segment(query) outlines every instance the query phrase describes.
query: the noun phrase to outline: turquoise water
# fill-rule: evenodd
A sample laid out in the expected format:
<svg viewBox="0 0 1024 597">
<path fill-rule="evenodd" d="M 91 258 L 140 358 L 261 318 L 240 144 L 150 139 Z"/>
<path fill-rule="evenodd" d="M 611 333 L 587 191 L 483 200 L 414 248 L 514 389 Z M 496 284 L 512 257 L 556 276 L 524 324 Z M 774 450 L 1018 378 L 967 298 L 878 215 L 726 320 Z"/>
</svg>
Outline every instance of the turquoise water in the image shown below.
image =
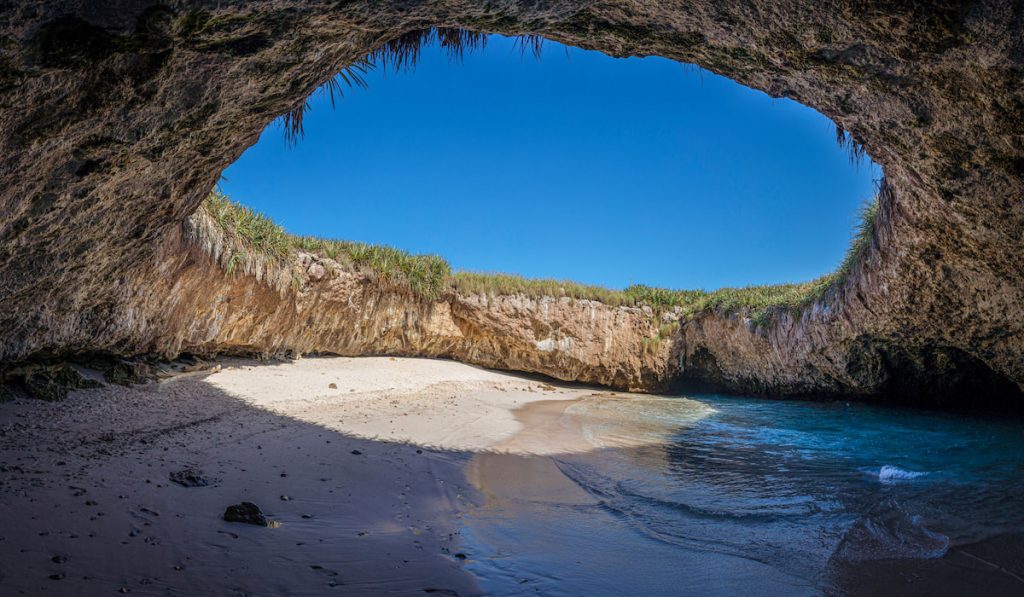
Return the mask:
<svg viewBox="0 0 1024 597">
<path fill-rule="evenodd" d="M 680 426 L 659 443 L 631 448 L 613 448 L 553 457 L 559 471 L 593 498 L 593 504 L 494 497 L 465 517 L 463 535 L 471 558 L 469 565 L 487 591 L 502 594 L 813 594 L 827 591 L 837 566 L 896 560 L 941 560 L 953 546 L 970 544 L 999 535 L 1024 531 L 1024 423 L 840 403 L 787 402 L 714 396 L 690 397 L 714 410 L 710 415 L 693 422 L 693 402 L 678 400 Z M 642 400 L 630 417 L 646 418 Z M 653 416 L 665 419 L 664 407 Z"/>
</svg>

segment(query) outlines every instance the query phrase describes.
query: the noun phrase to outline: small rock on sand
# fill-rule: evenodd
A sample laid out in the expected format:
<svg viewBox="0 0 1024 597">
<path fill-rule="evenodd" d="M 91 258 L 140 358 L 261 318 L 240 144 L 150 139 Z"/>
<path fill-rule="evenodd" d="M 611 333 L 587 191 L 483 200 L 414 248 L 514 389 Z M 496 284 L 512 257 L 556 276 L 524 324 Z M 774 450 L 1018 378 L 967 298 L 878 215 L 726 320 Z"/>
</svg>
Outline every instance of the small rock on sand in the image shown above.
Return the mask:
<svg viewBox="0 0 1024 597">
<path fill-rule="evenodd" d="M 189 467 L 179 471 L 172 472 L 168 475 L 170 481 L 185 487 L 204 487 L 209 485 L 209 480 L 204 477 L 200 472 Z"/>
<path fill-rule="evenodd" d="M 223 516 L 224 521 L 251 524 L 265 527 L 270 526 L 266 517 L 261 510 L 256 504 L 249 502 L 243 502 L 239 504 L 228 506 Z"/>
</svg>

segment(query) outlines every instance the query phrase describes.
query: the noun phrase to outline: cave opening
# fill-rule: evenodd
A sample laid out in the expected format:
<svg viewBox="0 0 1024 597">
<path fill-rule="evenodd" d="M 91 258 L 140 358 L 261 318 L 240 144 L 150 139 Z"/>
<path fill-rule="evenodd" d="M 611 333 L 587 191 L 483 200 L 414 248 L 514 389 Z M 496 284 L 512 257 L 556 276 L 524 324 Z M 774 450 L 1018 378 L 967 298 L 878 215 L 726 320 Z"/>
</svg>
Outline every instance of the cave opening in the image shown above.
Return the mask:
<svg viewBox="0 0 1024 597">
<path fill-rule="evenodd" d="M 264 130 L 258 142 L 224 172 L 217 191 L 281 224 L 289 233 L 392 246 L 414 254 L 439 255 L 452 271 L 511 273 L 533 280 L 574 280 L 587 287 L 619 289 L 637 286 L 708 289 L 819 282 L 848 267 L 870 229 L 874 202 L 882 182 L 881 170 L 854 139 L 823 115 L 792 100 L 775 98 L 696 67 L 657 57 L 623 59 L 539 39 L 429 29 L 392 42 L 392 48 L 346 70 Z"/>
</svg>

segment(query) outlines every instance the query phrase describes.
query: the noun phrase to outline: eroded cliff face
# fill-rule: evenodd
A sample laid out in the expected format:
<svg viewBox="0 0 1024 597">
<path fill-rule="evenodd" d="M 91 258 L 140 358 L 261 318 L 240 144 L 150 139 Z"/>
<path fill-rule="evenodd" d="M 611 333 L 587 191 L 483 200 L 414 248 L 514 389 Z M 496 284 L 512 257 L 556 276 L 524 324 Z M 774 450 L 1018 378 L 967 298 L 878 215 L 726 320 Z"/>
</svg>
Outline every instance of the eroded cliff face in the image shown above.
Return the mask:
<svg viewBox="0 0 1024 597">
<path fill-rule="evenodd" d="M 428 354 L 624 387 L 653 387 L 673 379 L 700 380 L 772 394 L 915 394 L 923 401 L 962 399 L 973 379 L 1008 400 L 1017 400 L 1024 376 L 1024 6 L 1007 0 L 984 2 L 814 2 L 809 0 L 664 2 L 649 0 L 498 2 L 439 1 L 299 2 L 272 0 L 237 3 L 182 1 L 167 5 L 132 1 L 71 3 L 52 1 L 0 5 L 0 361 L 101 350 L 117 352 L 234 349 Z M 694 63 L 755 88 L 813 106 L 850 132 L 884 168 L 892 192 L 883 195 L 875 242 L 845 282 L 799 314 L 779 314 L 770 325 L 755 327 L 740 314 L 700 314 L 652 352 L 642 340 L 653 335 L 643 315 L 597 305 L 516 298 L 451 297 L 442 304 L 416 306 L 381 293 L 357 278 L 333 277 L 289 291 L 233 276 L 200 261 L 181 228 L 219 176 L 276 116 L 290 109 L 340 69 L 406 31 L 432 26 L 460 27 L 483 32 L 534 34 L 614 55 L 657 55 Z"/>
<path fill-rule="evenodd" d="M 546 297 L 459 295 L 452 293 L 430 302 L 404 292 L 385 288 L 366 273 L 352 272 L 330 259 L 302 252 L 283 266 L 254 260 L 227 274 L 221 258 L 232 240 L 202 211 L 172 233 L 158 251 L 152 268 L 137 269 L 141 277 L 132 282 L 142 292 L 133 303 L 132 321 L 120 343 L 95 348 L 126 354 L 154 353 L 172 357 L 183 352 L 198 354 L 239 353 L 269 356 L 324 352 L 342 355 L 399 355 L 443 357 L 495 368 L 541 373 L 557 378 L 639 390 L 665 386 L 671 376 L 673 340 L 658 335 L 676 317 L 671 314 L 657 315 L 649 307 L 611 307 L 598 302 Z"/>
</svg>

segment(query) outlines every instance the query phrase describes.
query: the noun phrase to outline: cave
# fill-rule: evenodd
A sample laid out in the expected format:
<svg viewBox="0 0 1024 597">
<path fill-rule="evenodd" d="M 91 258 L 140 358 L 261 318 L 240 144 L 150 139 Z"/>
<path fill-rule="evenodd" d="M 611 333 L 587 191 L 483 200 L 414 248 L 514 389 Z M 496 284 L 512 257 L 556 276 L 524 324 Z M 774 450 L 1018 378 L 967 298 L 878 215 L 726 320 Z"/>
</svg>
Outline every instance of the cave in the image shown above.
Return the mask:
<svg viewBox="0 0 1024 597">
<path fill-rule="evenodd" d="M 0 513 L 0 592 L 7 594 L 610 594 L 1020 594 L 1024 568 L 1021 420 L 1024 366 L 1024 3 L 1005 0 L 913 2 L 777 0 L 622 1 L 496 0 L 69 2 L 0 2 Z M 837 139 L 854 156 L 869 156 L 886 174 L 852 251 L 838 271 L 808 283 L 703 292 L 632 286 L 620 291 L 526 279 L 459 276 L 440 258 L 298 236 L 209 191 L 275 118 L 298 140 L 310 94 L 358 78 L 369 63 L 412 69 L 428 39 L 458 57 L 492 33 L 517 38 L 528 53 L 550 41 L 619 57 L 656 56 L 705 69 L 777 98 L 789 98 L 833 120 Z"/>
<path fill-rule="evenodd" d="M 862 355 L 864 336 L 923 359 L 939 346 L 1020 387 L 1024 380 L 1019 310 L 1022 298 L 1021 233 L 1022 113 L 1019 10 L 1007 3 L 847 3 L 828 13 L 802 1 L 768 5 L 700 3 L 685 6 L 542 3 L 349 3 L 283 7 L 270 2 L 219 8 L 185 2 L 172 6 L 129 3 L 71 8 L 55 3 L 11 7 L 4 22 L 0 93 L 4 108 L 0 129 L 5 159 L 0 241 L 0 361 L 12 363 L 93 353 L 124 355 L 237 352 L 259 353 L 421 354 L 629 389 L 656 389 L 688 375 L 684 364 L 691 355 L 713 355 L 718 384 L 778 395 L 869 395 L 883 391 L 886 381 L 848 364 Z M 247 276 L 225 276 L 217 265 L 226 243 L 194 214 L 219 175 L 280 114 L 294 114 L 317 87 L 367 58 L 412 64 L 425 34 L 433 31 L 456 52 L 485 32 L 549 40 L 619 56 L 655 55 L 696 65 L 772 95 L 794 99 L 830 117 L 856 150 L 867 152 L 887 173 L 872 241 L 847 276 L 807 304 L 754 316 L 740 305 L 690 314 L 652 356 L 639 348 L 638 337 L 650 338 L 643 315 L 625 315 L 618 359 L 593 353 L 585 326 L 562 325 L 554 341 L 569 339 L 570 350 L 538 351 L 539 336 L 507 334 L 500 321 L 500 304 L 449 292 L 430 305 L 415 301 L 385 335 L 361 329 L 309 320 L 310 305 L 360 304 L 351 293 L 379 293 L 364 281 L 332 285 L 310 278 L 309 262 L 285 273 L 255 262 L 246 265 Z M 297 297 L 286 288 L 300 274 L 309 286 Z M 382 303 L 403 304 L 401 293 L 383 291 Z M 551 326 L 536 321 L 531 334 L 549 333 Z M 302 332 L 273 331 L 302 321 Z"/>
</svg>

